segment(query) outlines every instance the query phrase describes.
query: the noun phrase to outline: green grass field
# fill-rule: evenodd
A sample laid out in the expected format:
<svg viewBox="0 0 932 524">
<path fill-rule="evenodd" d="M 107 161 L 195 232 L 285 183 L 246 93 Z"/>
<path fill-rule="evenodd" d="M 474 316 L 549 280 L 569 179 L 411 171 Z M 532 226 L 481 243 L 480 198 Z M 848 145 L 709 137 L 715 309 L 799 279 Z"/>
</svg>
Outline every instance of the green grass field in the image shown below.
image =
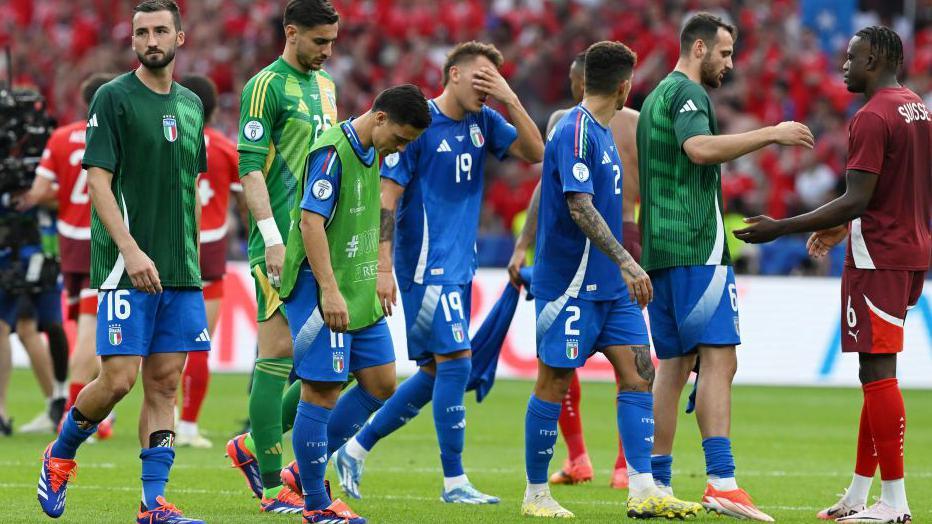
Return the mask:
<svg viewBox="0 0 932 524">
<path fill-rule="evenodd" d="M 374 523 L 422 523 L 529 522 L 518 514 L 524 486 L 523 422 L 525 404 L 532 386 L 528 381 L 500 381 L 484 404 L 477 406 L 469 393 L 467 443 L 465 461 L 471 481 L 484 491 L 501 496 L 502 504 L 492 507 L 465 507 L 446 505 L 439 500 L 441 481 L 439 458 L 429 407 L 419 418 L 378 445 L 369 458 L 361 487 L 365 500 L 350 502 L 353 509 Z M 760 387 L 738 387 L 735 392 L 733 437 L 739 481 L 755 498 L 759 505 L 781 522 L 816 522 L 815 513 L 834 500 L 850 480 L 861 394 L 857 389 L 815 389 Z M 224 445 L 246 414 L 246 375 L 215 375 L 202 417 L 202 426 L 216 446 L 211 450 L 179 449 L 168 490 L 169 499 L 190 514 L 211 523 L 300 522 L 297 516 L 259 515 L 256 501 L 248 497 L 244 480 L 223 457 Z M 79 476 L 70 488 L 63 523 L 132 523 L 139 500 L 139 467 L 136 429 L 139 399 L 138 389 L 118 406 L 117 436 L 110 441 L 84 446 L 79 453 Z M 589 449 L 596 468 L 596 480 L 590 485 L 554 488 L 554 495 L 583 522 L 623 521 L 625 493 L 607 487 L 617 447 L 612 384 L 594 383 L 583 386 L 583 414 Z M 0 523 L 47 522 L 35 499 L 40 453 L 52 436 L 18 436 L 0 440 Z M 915 521 L 932 521 L 932 391 L 907 391 L 907 488 Z M 704 489 L 704 466 L 697 429 L 691 415 L 681 418 L 675 456 L 674 485 L 680 497 L 696 500 Z M 18 369 L 11 384 L 10 413 L 22 424 L 42 408 L 30 372 Z M 552 465 L 558 468 L 565 455 L 562 445 Z M 701 516 L 698 521 L 725 521 L 716 516 Z M 879 496 L 879 479 L 871 493 Z"/>
</svg>

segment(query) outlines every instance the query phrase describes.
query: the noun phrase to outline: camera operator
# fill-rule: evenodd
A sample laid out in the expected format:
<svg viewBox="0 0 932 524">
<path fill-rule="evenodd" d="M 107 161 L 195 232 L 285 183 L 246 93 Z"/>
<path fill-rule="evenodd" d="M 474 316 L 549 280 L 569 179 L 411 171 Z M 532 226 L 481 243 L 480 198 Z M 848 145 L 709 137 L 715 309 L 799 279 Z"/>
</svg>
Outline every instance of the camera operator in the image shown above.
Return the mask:
<svg viewBox="0 0 932 524">
<path fill-rule="evenodd" d="M 24 191 L 30 187 L 46 141 L 54 124 L 47 114 L 43 98 L 33 91 L 0 89 L 0 434 L 9 435 L 13 427 L 7 416 L 5 403 L 11 365 L 9 334 L 14 327 L 24 329 L 21 336 L 33 363 L 33 368 L 48 399 L 52 396 L 52 365 L 42 340 L 34 330 L 35 322 L 40 322 L 52 341 L 66 341 L 57 347 L 59 360 L 67 360 L 67 343 L 61 323 L 61 292 L 55 238 L 43 243 L 39 225 L 40 213 L 35 211 L 27 213 L 18 212 L 14 206 Z M 54 230 L 54 218 L 46 212 L 42 217 L 47 230 Z M 64 391 L 64 375 L 61 381 L 60 392 Z"/>
</svg>

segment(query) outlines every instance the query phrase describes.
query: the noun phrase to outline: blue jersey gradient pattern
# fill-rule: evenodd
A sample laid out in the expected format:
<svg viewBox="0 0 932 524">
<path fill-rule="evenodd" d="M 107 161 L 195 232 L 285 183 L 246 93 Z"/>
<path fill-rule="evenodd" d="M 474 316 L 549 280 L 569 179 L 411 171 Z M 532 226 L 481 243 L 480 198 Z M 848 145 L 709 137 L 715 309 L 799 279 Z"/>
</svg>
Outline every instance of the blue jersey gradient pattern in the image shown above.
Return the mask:
<svg viewBox="0 0 932 524">
<path fill-rule="evenodd" d="M 406 188 L 398 209 L 395 251 L 395 270 L 400 283 L 462 285 L 472 280 L 476 265 L 475 243 L 478 229 L 479 212 L 483 194 L 483 178 L 486 153 L 490 152 L 500 160 L 506 157 L 508 149 L 517 137 L 517 130 L 496 111 L 487 107 L 476 113 L 467 113 L 462 120 L 453 120 L 442 113 L 432 99 L 429 104 L 432 115 L 431 126 L 401 153 L 386 156 L 381 172 L 382 177 L 391 180 Z"/>
<path fill-rule="evenodd" d="M 542 299 L 554 300 L 564 295 L 591 301 L 615 300 L 625 295 L 626 289 L 618 265 L 591 243 L 571 217 L 566 199 L 569 193 L 587 193 L 592 195 L 593 205 L 606 221 L 617 241 L 622 243 L 622 165 L 610 129 L 603 126 L 580 104 L 569 111 L 556 125 L 548 138 L 545 148 L 541 186 L 540 206 L 536 239 L 537 253 L 531 293 Z"/>
</svg>

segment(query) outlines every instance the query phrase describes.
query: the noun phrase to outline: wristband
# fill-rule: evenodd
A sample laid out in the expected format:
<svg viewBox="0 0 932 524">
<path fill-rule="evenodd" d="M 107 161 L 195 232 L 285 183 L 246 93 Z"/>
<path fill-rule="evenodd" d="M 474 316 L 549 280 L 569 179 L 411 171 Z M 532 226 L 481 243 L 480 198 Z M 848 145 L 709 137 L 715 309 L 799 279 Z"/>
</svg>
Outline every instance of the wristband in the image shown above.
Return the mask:
<svg viewBox="0 0 932 524">
<path fill-rule="evenodd" d="M 266 248 L 274 245 L 283 244 L 283 241 L 273 216 L 268 218 L 257 221 L 257 226 L 264 241 Z"/>
</svg>

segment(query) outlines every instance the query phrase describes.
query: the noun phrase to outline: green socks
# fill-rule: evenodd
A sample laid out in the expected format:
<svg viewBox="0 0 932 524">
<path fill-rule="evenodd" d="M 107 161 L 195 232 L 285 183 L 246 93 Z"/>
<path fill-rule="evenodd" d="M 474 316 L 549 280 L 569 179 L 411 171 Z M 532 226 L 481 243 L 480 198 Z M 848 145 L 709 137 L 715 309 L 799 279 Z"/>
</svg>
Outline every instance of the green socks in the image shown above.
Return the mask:
<svg viewBox="0 0 932 524">
<path fill-rule="evenodd" d="M 280 475 L 283 451 L 282 440 L 282 394 L 292 368 L 292 358 L 259 358 L 256 362 L 251 393 L 249 399 L 249 415 L 251 426 L 251 438 L 266 494 L 277 491 L 281 484 Z"/>
<path fill-rule="evenodd" d="M 285 433 L 292 429 L 297 412 L 298 405 L 301 395 L 301 380 L 297 380 L 286 390 L 282 400 L 282 418 L 281 422 L 282 426 L 282 432 Z"/>
</svg>

